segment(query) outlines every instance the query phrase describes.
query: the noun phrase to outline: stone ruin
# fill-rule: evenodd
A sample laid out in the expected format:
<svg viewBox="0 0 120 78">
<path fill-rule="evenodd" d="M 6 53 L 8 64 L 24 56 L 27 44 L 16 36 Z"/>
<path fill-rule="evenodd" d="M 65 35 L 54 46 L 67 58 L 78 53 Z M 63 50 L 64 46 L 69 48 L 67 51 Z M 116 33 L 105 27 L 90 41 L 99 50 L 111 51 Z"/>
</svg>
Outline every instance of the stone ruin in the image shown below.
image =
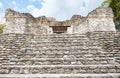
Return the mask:
<svg viewBox="0 0 120 78">
<path fill-rule="evenodd" d="M 44 16 L 41 16 L 36 18 L 31 15 L 32 14 L 26 13 L 20 13 L 10 9 L 7 9 L 5 14 L 6 22 L 6 26 L 4 30 L 4 33 L 20 33 L 29 34 L 27 33 L 32 34 L 46 34 L 61 33 L 72 34 L 79 33 L 83 33 L 97 31 L 116 31 L 115 26 L 113 20 L 113 13 L 111 8 L 98 8 L 96 9 L 91 12 L 85 17 L 84 17 L 80 15 L 73 15 L 71 19 L 70 20 L 62 21 L 57 21 L 53 18 L 48 18 Z"/>
<path fill-rule="evenodd" d="M 0 78 L 120 78 L 120 32 L 116 32 L 114 23 L 113 22 L 113 14 L 111 9 L 109 8 L 98 8 L 90 13 L 89 13 L 87 17 L 83 17 L 79 15 L 74 15 L 70 20 L 59 22 L 57 21 L 53 18 L 48 18 L 44 16 L 39 17 L 35 18 L 31 15 L 27 13 L 20 13 L 7 8 L 5 16 L 6 20 L 6 26 L 4 30 L 3 34 L 0 34 Z"/>
</svg>

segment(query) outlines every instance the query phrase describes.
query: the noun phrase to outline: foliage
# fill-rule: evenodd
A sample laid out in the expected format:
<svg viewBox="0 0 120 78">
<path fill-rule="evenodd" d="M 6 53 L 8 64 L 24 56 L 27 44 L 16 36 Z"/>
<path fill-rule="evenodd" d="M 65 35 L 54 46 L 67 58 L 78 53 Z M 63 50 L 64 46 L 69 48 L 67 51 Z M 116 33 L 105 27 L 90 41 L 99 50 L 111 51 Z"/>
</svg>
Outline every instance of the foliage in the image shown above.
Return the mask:
<svg viewBox="0 0 120 78">
<path fill-rule="evenodd" d="M 114 19 L 116 26 L 117 29 L 120 29 L 120 0 L 111 0 L 110 4 L 109 2 L 109 7 L 111 7 L 113 11 L 115 16 Z"/>
<path fill-rule="evenodd" d="M 101 5 L 100 7 L 108 7 L 111 1 L 112 0 L 104 0 L 104 1 Z"/>
<path fill-rule="evenodd" d="M 4 25 L 2 24 L 0 24 L 0 33 L 2 33 L 4 28 Z"/>
</svg>

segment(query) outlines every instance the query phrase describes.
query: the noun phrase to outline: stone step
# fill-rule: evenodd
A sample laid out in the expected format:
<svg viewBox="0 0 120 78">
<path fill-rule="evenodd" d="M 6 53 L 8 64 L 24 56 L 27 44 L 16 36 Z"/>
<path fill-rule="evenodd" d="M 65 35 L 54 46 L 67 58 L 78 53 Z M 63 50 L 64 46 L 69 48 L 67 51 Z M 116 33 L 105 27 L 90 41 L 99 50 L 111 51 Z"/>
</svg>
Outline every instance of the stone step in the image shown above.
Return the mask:
<svg viewBox="0 0 120 78">
<path fill-rule="evenodd" d="M 43 41 L 37 40 L 39 41 L 29 41 L 28 44 L 44 44 L 42 43 L 49 44 L 58 44 L 60 43 L 64 44 L 62 43 L 66 44 L 70 44 L 70 43 L 74 44 L 75 43 L 80 43 L 78 44 L 82 43 L 80 44 L 89 43 L 91 42 L 89 41 L 81 41 L 83 40 L 79 41 Z"/>
<path fill-rule="evenodd" d="M 33 66 L 29 65 L 23 65 L 25 66 L 21 65 L 10 65 L 12 66 L 6 65 L 5 67 L 5 65 L 1 67 L 0 70 L 0 74 L 45 74 L 43 73 L 48 74 L 100 74 L 115 73 L 120 73 L 120 65 L 31 65 Z"/>
<path fill-rule="evenodd" d="M 69 53 L 71 52 L 62 53 L 64 52 L 58 53 L 60 52 L 56 53 L 58 52 L 50 52 L 52 53 L 46 52 L 42 52 L 40 53 L 19 53 L 15 55 L 18 56 L 23 56 L 24 54 L 24 57 L 31 56 L 42 57 L 42 56 L 50 58 L 49 57 L 55 56 L 56 58 L 63 57 L 71 57 L 72 56 L 78 58 L 83 57 L 87 58 L 88 57 L 89 58 L 102 57 L 102 56 L 107 58 L 107 57 L 111 56 L 106 54 L 108 53 L 96 53 L 98 54 L 94 53 L 86 53 L 88 52 L 84 53 L 82 53 L 78 52 L 80 53 L 74 52 Z M 104 56 L 104 54 L 105 54 L 105 55 Z"/>
<path fill-rule="evenodd" d="M 65 42 L 70 42 L 83 41 L 88 41 L 90 39 L 86 38 L 67 38 L 69 39 L 65 38 L 67 39 L 63 38 L 51 38 L 53 39 L 49 38 L 43 38 L 41 39 L 31 39 L 31 41 L 44 41 L 48 42 L 52 41 L 50 42 L 61 41 L 65 41 L 63 42 L 67 41 Z"/>
<path fill-rule="evenodd" d="M 89 43 L 91 44 L 88 43 L 90 42 L 83 42 L 85 43 L 81 42 L 82 43 L 77 42 L 71 43 L 73 42 L 66 43 L 62 42 L 64 43 L 55 42 L 57 43 L 48 43 L 50 42 L 46 43 L 48 42 L 42 43 L 43 42 L 39 43 L 30 43 L 26 44 L 30 46 L 31 48 L 32 46 L 35 47 L 39 46 L 37 47 L 42 46 L 51 46 L 55 47 L 53 46 L 65 47 L 63 46 L 70 47 L 76 47 L 74 46 L 79 47 L 85 47 L 83 46 L 92 47 L 97 47 L 97 45 Z M 100 46 L 99 45 L 99 47 L 100 47 Z"/>
<path fill-rule="evenodd" d="M 34 52 L 30 51 L 31 52 L 21 52 L 6 54 L 0 54 L 1 58 L 13 58 L 11 57 L 15 58 L 13 57 L 20 58 L 29 58 L 27 57 L 31 58 L 35 58 L 33 57 L 40 58 L 62 58 L 67 57 L 82 58 L 98 58 L 96 57 L 101 58 L 106 58 L 113 57 L 111 58 L 115 57 L 119 57 L 118 54 L 114 54 L 112 53 L 113 54 L 108 53 L 110 54 L 106 53 L 100 53 L 94 52 L 90 53 L 86 51 L 87 52 L 83 51 L 85 52 L 80 51 L 82 52 L 73 52 L 65 51 L 67 52 L 58 51 L 60 52 L 55 51 L 51 51 L 41 52 L 43 51 L 39 52 L 41 51 L 36 52 L 38 51 Z"/>
<path fill-rule="evenodd" d="M 74 46 L 79 47 L 98 47 L 94 45 L 90 45 L 87 43 L 57 43 L 59 44 L 55 43 L 43 43 L 45 44 L 41 43 L 37 43 L 36 45 L 32 43 L 30 43 L 26 45 L 29 47 L 27 48 L 31 47 L 35 47 L 39 46 L 37 47 L 43 46 L 47 47 L 48 45 L 50 47 L 51 46 L 55 47 L 53 46 L 65 47 L 63 46 L 68 47 L 76 47 Z M 88 44 L 88 45 L 87 46 L 87 44 Z"/>
<path fill-rule="evenodd" d="M 0 78 L 17 78 L 15 77 L 20 78 L 119 78 L 120 77 L 120 73 L 108 73 L 106 74 L 0 74 Z"/>
<path fill-rule="evenodd" d="M 56 40 L 54 39 L 63 40 L 76 40 L 74 39 L 79 40 L 80 38 L 80 40 L 84 39 L 82 40 L 98 40 L 98 39 L 102 40 L 113 41 L 115 39 L 113 38 L 109 39 L 109 37 L 94 37 L 80 36 L 75 36 L 67 37 L 69 36 L 63 37 L 65 36 L 57 37 L 53 37 L 45 36 L 47 37 L 43 36 L 34 36 L 34 37 L 30 39 L 35 40 L 44 40 L 42 39 L 49 40 Z"/>
<path fill-rule="evenodd" d="M 71 38 L 82 37 L 80 38 L 88 37 L 84 34 L 52 34 L 48 35 L 33 35 L 33 38 Z"/>
<path fill-rule="evenodd" d="M 83 41 L 87 40 L 91 40 L 89 38 L 85 37 L 57 37 L 53 38 L 47 37 L 46 38 L 42 37 L 43 38 L 31 38 L 31 41 L 40 41 L 38 40 L 42 41 L 46 40 L 44 41 L 58 41 L 56 40 L 61 41 L 76 41 L 85 40 Z M 99 40 L 97 39 L 92 39 L 95 40 Z"/>
<path fill-rule="evenodd" d="M 57 46 L 51 47 L 52 46 L 48 47 L 50 46 L 46 47 L 47 46 L 43 47 L 37 46 L 39 47 L 35 46 L 37 47 L 27 47 L 26 50 L 31 50 L 36 51 L 34 50 L 47 51 L 55 51 L 62 50 L 60 51 L 73 50 L 84 50 L 82 51 L 87 50 L 93 50 L 91 49 L 96 50 L 102 50 L 102 48 L 101 47 L 93 46 L 89 46 L 91 47 L 87 46 L 74 46 L 66 47 L 62 46 L 64 47 Z"/>
<path fill-rule="evenodd" d="M 0 78 L 7 78 L 6 75 L 11 77 L 12 78 L 16 77 L 15 78 L 19 76 L 20 78 L 24 76 L 24 78 L 29 78 L 33 77 L 33 78 L 37 77 L 50 78 L 60 78 L 58 77 L 65 78 L 85 78 L 83 77 L 90 78 L 90 77 L 97 78 L 119 78 L 120 72 L 120 50 L 119 43 L 116 41 L 119 37 L 115 39 L 110 37 L 113 36 L 109 34 L 107 37 L 105 35 L 101 34 L 102 35 L 95 34 L 88 36 L 84 34 L 82 35 L 73 35 L 75 34 L 70 35 L 66 34 L 62 34 L 58 35 L 59 34 L 47 35 L 29 35 L 31 36 L 14 35 L 10 34 L 12 35 L 7 35 L 3 38 L 0 37 L 0 43 L 1 41 L 0 48 L 0 58 Z M 108 45 L 108 50 L 109 48 L 109 44 L 114 50 L 112 51 L 108 51 L 108 52 L 103 49 L 105 45 L 104 44 Z"/>
<path fill-rule="evenodd" d="M 79 43 L 75 44 L 70 43 L 72 44 L 60 44 L 56 45 L 58 44 L 54 44 L 50 43 L 52 44 L 36 44 L 36 45 L 34 44 L 30 44 L 23 48 L 26 49 L 31 50 L 32 48 L 32 50 L 36 49 L 40 50 L 44 49 L 42 50 L 49 49 L 54 50 L 55 49 L 59 49 L 57 50 L 61 49 L 59 50 L 63 49 L 66 50 L 64 49 L 68 50 L 66 49 L 73 50 L 78 50 L 82 49 L 80 50 L 84 49 L 97 50 L 99 49 L 100 51 L 100 49 L 103 50 L 103 48 L 99 46 L 91 45 L 90 46 L 86 44 L 77 44 Z M 22 48 L 21 47 L 21 49 L 22 49 Z"/>
<path fill-rule="evenodd" d="M 49 36 L 45 36 L 47 35 L 42 36 L 38 35 L 35 35 L 31 38 L 34 39 L 44 39 L 42 38 L 53 39 L 51 38 L 55 39 L 54 38 L 62 39 L 66 38 L 65 39 L 78 38 L 88 38 L 88 36 L 84 35 L 79 36 L 81 35 L 76 36 L 78 35 L 67 35 L 65 36 L 61 35 L 57 36 L 59 35 Z M 97 39 L 99 38 L 94 38 L 94 37 L 92 38 Z"/>
<path fill-rule="evenodd" d="M 23 65 L 60 65 L 58 64 L 63 65 L 103 65 L 110 64 L 114 65 L 115 61 L 119 61 L 117 60 L 116 60 L 113 58 L 23 58 L 19 59 L 15 58 L 10 58 L 6 59 L 8 61 L 5 62 L 2 60 L 1 64 L 8 65 L 20 65 L 18 64 Z"/>
<path fill-rule="evenodd" d="M 50 42 L 46 43 L 47 42 L 43 43 L 28 43 L 27 45 L 30 47 L 38 47 L 36 46 L 40 47 L 43 46 L 47 47 L 48 45 L 48 47 L 52 46 L 52 47 L 56 46 L 63 47 L 73 47 L 71 46 L 75 47 L 73 46 L 82 47 L 86 46 L 89 47 L 95 47 L 95 44 L 89 44 L 88 42 L 86 43 L 76 43 L 78 42 L 74 43 L 69 42 L 71 43 L 58 43 L 60 42 L 54 43 L 48 43 Z"/>
</svg>

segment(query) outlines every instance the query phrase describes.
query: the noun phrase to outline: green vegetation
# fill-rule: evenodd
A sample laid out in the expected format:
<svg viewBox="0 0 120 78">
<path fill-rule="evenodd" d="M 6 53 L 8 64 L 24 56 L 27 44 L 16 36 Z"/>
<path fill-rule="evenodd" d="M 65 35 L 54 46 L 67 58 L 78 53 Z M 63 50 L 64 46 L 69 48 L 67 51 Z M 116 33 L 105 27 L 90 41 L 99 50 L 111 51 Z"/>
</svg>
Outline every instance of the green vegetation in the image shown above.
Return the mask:
<svg viewBox="0 0 120 78">
<path fill-rule="evenodd" d="M 104 1 L 100 7 L 109 7 L 109 5 L 111 1 L 112 0 L 104 0 Z"/>
<path fill-rule="evenodd" d="M 2 24 L 0 24 L 0 33 L 2 33 L 4 28 L 4 25 Z"/>
<path fill-rule="evenodd" d="M 113 10 L 115 16 L 114 19 L 116 26 L 117 29 L 120 29 L 120 0 L 111 0 L 111 3 L 110 1 L 109 8 L 110 6 Z"/>
<path fill-rule="evenodd" d="M 117 29 L 120 30 L 120 0 L 105 0 L 102 4 L 101 6 L 104 7 L 111 7 L 114 13 L 114 21 Z"/>
</svg>

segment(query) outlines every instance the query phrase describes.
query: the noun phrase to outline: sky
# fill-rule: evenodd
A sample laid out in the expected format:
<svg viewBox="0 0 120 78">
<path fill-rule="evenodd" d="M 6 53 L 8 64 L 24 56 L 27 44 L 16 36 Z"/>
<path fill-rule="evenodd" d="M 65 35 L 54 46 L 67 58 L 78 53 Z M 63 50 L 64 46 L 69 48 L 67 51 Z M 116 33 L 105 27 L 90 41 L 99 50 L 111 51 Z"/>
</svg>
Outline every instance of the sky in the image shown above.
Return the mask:
<svg viewBox="0 0 120 78">
<path fill-rule="evenodd" d="M 5 21 L 4 17 L 5 11 L 7 8 L 11 8 L 12 9 L 18 11 L 22 13 L 30 13 L 35 17 L 42 16 L 53 17 L 57 19 L 58 21 L 62 21 L 70 19 L 73 15 L 78 15 L 87 16 L 87 14 L 101 5 L 101 3 L 105 0 L 0 0 L 0 23 L 4 23 Z"/>
</svg>

